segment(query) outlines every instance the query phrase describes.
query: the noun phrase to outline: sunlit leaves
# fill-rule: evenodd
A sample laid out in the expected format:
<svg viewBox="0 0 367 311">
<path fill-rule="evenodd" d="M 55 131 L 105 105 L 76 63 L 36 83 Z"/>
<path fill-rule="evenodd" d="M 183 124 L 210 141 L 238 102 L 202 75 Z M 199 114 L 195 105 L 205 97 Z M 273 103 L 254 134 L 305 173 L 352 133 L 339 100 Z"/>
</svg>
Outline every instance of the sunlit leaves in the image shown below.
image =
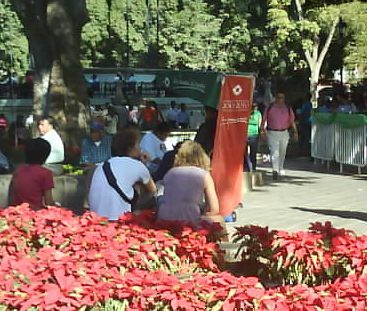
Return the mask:
<svg viewBox="0 0 367 311">
<path fill-rule="evenodd" d="M 17 17 L 15 12 L 11 11 L 10 3 L 9 0 L 4 0 L 0 2 L 0 78 L 5 75 L 10 71 L 14 74 L 22 75 L 28 67 L 28 62 L 27 58 L 28 52 L 28 44 L 21 25 Z"/>
</svg>

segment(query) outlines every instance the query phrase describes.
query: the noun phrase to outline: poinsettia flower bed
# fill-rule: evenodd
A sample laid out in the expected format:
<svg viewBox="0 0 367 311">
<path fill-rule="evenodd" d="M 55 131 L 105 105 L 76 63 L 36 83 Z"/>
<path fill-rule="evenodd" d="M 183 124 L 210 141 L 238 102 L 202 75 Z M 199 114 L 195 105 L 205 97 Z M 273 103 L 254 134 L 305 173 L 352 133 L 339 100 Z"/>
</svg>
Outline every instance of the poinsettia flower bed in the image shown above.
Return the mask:
<svg viewBox="0 0 367 311">
<path fill-rule="evenodd" d="M 53 207 L 35 213 L 25 205 L 9 208 L 0 212 L 0 310 L 91 310 L 95 311 L 108 310 L 313 310 L 366 310 L 367 278 L 360 269 L 354 269 L 356 273 L 332 283 L 311 287 L 305 285 L 287 286 L 265 289 L 257 277 L 238 277 L 219 270 L 220 256 L 219 245 L 207 239 L 219 229 L 213 225 L 197 231 L 182 223 L 155 223 L 152 213 L 145 213 L 139 216 L 127 215 L 116 222 L 109 222 L 89 212 L 78 218 L 65 209 Z M 313 230 L 319 234 L 329 234 L 336 244 L 338 253 L 347 252 L 357 258 L 362 257 L 350 248 L 345 239 L 341 241 L 341 235 L 330 228 L 316 226 Z M 255 252 L 267 253 L 261 247 L 272 247 L 272 233 L 262 228 L 252 226 L 251 232 L 256 231 L 258 239 L 264 241 Z M 361 264 L 357 259 L 348 263 L 353 267 Z"/>
<path fill-rule="evenodd" d="M 35 293 L 41 293 L 48 304 L 61 298 L 63 292 L 71 302 L 85 296 L 84 305 L 90 305 L 109 297 L 109 283 L 116 284 L 116 277 L 137 269 L 151 271 L 159 270 L 177 274 L 200 272 L 218 272 L 218 266 L 213 262 L 220 253 L 218 245 L 205 239 L 215 227 L 196 231 L 187 226 L 170 223 L 170 230 L 162 229 L 163 224 L 155 224 L 151 219 L 151 215 L 132 216 L 128 215 L 117 222 L 112 223 L 89 212 L 80 217 L 75 217 L 71 212 L 61 208 L 54 207 L 37 212 L 31 210 L 25 205 L 8 208 L 0 213 L 0 271 L 0 304 L 5 297 L 8 304 L 17 307 L 21 301 L 28 300 L 26 306 L 39 305 Z"/>
<path fill-rule="evenodd" d="M 367 236 L 357 236 L 350 230 L 333 228 L 330 222 L 323 224 L 318 222 L 311 225 L 308 231 L 302 231 L 293 233 L 275 230 L 270 231 L 267 227 L 251 226 L 238 227 L 233 240 L 241 244 L 237 254 L 241 256 L 244 264 L 250 262 L 257 267 L 257 275 L 265 279 L 286 284 L 304 284 L 313 285 L 329 283 L 338 278 L 354 274 L 358 276 L 363 274 L 367 266 Z"/>
</svg>

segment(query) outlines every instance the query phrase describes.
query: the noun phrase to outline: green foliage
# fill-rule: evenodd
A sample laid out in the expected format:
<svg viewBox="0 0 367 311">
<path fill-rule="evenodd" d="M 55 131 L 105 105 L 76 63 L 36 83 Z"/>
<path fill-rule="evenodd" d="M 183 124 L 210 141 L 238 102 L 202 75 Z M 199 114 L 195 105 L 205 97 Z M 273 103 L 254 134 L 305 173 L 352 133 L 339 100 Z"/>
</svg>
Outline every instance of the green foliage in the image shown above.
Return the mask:
<svg viewBox="0 0 367 311">
<path fill-rule="evenodd" d="M 21 25 L 17 17 L 16 13 L 11 10 L 10 2 L 7 0 L 0 1 L 0 78 L 6 75 L 10 71 L 14 74 L 21 76 L 28 68 L 28 63 L 27 59 L 28 53 L 28 44 Z"/>
<path fill-rule="evenodd" d="M 111 1 L 111 11 L 109 12 L 107 2 L 98 0 L 87 0 L 87 5 L 90 17 L 90 22 L 83 28 L 82 37 L 82 60 L 84 65 L 89 66 L 127 66 L 127 54 L 129 49 L 129 66 L 137 66 L 139 58 L 142 53 L 146 53 L 148 48 L 147 41 L 148 36 L 146 32 L 147 26 L 148 11 L 145 4 L 145 0 L 137 0 Z M 127 32 L 129 37 L 127 39 Z"/>
<path fill-rule="evenodd" d="M 128 300 L 120 300 L 108 299 L 106 302 L 102 303 L 97 303 L 94 307 L 89 310 L 91 311 L 121 311 L 128 310 L 129 306 L 129 304 Z M 84 311 L 88 308 L 83 308 L 78 311 Z"/>
<path fill-rule="evenodd" d="M 345 64 L 349 69 L 353 69 L 360 66 L 366 68 L 367 56 L 367 3 L 363 3 L 362 1 L 354 1 L 353 3 L 347 4 L 342 5 L 341 8 L 343 19 L 346 25 L 345 32 L 346 41 L 345 54 Z"/>
<path fill-rule="evenodd" d="M 249 19 L 251 15 L 249 13 L 249 1 L 244 1 L 233 0 L 229 1 L 223 1 L 220 7 L 216 7 L 219 9 L 218 18 L 222 21 L 220 35 L 226 38 L 227 43 L 226 47 L 227 59 L 227 70 L 240 69 L 246 62 L 250 60 L 246 51 L 249 50 L 251 39 L 251 35 L 249 27 Z"/>
<path fill-rule="evenodd" d="M 340 35 L 337 31 L 334 36 L 331 48 L 332 53 L 328 58 L 330 64 L 335 64 L 340 67 L 343 50 L 345 58 L 344 63 L 350 68 L 354 68 L 361 64 L 365 63 L 367 58 L 366 49 L 367 25 L 366 27 L 367 9 L 367 4 L 357 1 L 300 1 L 302 8 L 302 16 L 299 15 L 296 9 L 295 1 L 280 1 L 270 0 L 268 15 L 269 21 L 268 26 L 270 31 L 274 32 L 274 38 L 278 48 L 278 51 L 285 47 L 288 54 L 288 66 L 293 66 L 296 68 L 304 67 L 305 61 L 303 52 L 308 51 L 313 54 L 313 49 L 318 48 L 319 53 L 324 45 L 328 36 L 331 31 L 331 26 L 333 21 L 340 16 L 347 23 L 346 32 L 343 36 L 343 42 L 340 42 Z"/>
<path fill-rule="evenodd" d="M 95 66 L 105 58 L 101 45 L 101 43 L 108 35 L 107 27 L 108 23 L 107 16 L 107 5 L 104 1 L 92 0 L 88 0 L 87 3 L 90 19 L 89 23 L 84 26 L 82 34 L 82 44 L 83 64 L 86 66 Z"/>
<path fill-rule="evenodd" d="M 344 62 L 348 68 L 364 67 L 367 59 L 367 23 L 367 4 L 361 1 L 347 1 L 299 0 L 303 10 L 303 18 L 299 20 L 294 0 L 158 0 L 86 0 L 91 20 L 83 27 L 81 52 L 83 65 L 87 67 L 97 66 L 114 67 L 119 66 L 142 67 L 160 67 L 202 69 L 210 67 L 224 71 L 254 71 L 264 75 L 282 74 L 307 67 L 304 51 L 312 52 L 315 45 L 322 47 L 330 31 L 332 20 L 340 14 L 347 24 L 344 46 Z M 27 68 L 27 42 L 15 13 L 11 12 L 9 0 L 5 0 L 0 3 L 1 32 L 0 37 L 0 75 L 4 75 L 11 66 L 16 73 L 23 73 Z M 340 42 L 335 34 L 326 64 L 333 67 L 324 66 L 324 71 L 332 69 L 340 63 Z"/>
<path fill-rule="evenodd" d="M 157 1 L 133 0 L 111 1 L 111 9 L 109 13 L 107 2 L 95 0 L 88 0 L 87 3 L 90 14 L 90 22 L 83 28 L 83 63 L 88 66 L 115 65 L 144 67 L 156 65 L 158 56 L 158 62 L 164 60 L 164 67 L 197 69 L 211 66 L 222 70 L 227 69 L 225 47 L 227 39 L 220 36 L 221 21 L 209 13 L 209 7 L 201 1 L 173 1 L 163 0 L 159 1 L 159 7 L 157 11 Z M 129 64 L 127 64 L 127 53 L 129 53 Z M 110 17 L 111 23 L 109 24 L 108 17 Z"/>
<path fill-rule="evenodd" d="M 201 1 L 183 1 L 184 7 L 180 10 L 170 10 L 164 17 L 164 27 L 162 30 L 162 45 L 161 49 L 168 59 L 168 66 L 175 68 L 187 68 L 198 69 L 212 67 L 221 70 L 227 69 L 227 57 L 225 47 L 228 42 L 228 38 L 220 36 L 220 31 L 221 23 L 220 19 L 209 14 L 207 5 Z M 196 11 L 196 14 L 191 13 Z"/>
</svg>

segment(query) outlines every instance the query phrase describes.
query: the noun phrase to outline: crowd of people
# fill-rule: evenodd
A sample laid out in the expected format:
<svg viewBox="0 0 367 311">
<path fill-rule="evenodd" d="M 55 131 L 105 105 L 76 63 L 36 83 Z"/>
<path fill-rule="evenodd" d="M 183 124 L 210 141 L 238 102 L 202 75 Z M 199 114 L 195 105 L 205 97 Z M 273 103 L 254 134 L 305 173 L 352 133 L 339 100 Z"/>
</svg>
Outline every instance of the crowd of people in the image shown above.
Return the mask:
<svg viewBox="0 0 367 311">
<path fill-rule="evenodd" d="M 259 108 L 259 104 L 254 100 L 248 126 L 248 155 L 245 160 L 244 167 L 249 171 L 256 171 L 258 146 L 261 141 L 266 141 L 270 152 L 268 160 L 271 162 L 273 173 L 273 179 L 277 180 L 285 175 L 284 164 L 287 149 L 290 139 L 298 143 L 299 156 L 310 156 L 311 152 L 312 107 L 311 98 L 311 94 L 306 94 L 297 108 L 288 104 L 283 91 L 276 92 L 275 100 L 267 106 Z M 358 100 L 349 92 L 345 92 L 342 90 L 335 90 L 333 96 L 322 98 L 320 106 L 316 111 L 323 113 L 367 113 L 367 90 L 364 90 Z"/>
<path fill-rule="evenodd" d="M 88 177 L 88 202 L 90 210 L 114 222 L 126 212 L 137 212 L 146 208 L 157 208 L 157 221 L 181 221 L 189 223 L 195 227 L 199 227 L 202 221 L 220 222 L 225 228 L 224 219 L 219 213 L 219 206 L 213 180 L 210 174 L 210 157 L 199 143 L 189 140 L 178 144 L 174 150 L 166 150 L 165 142 L 172 129 L 172 125 L 164 121 L 159 122 L 153 129 L 144 132 L 135 124 L 129 123 L 122 127 L 118 125 L 111 131 L 108 125 L 108 119 L 114 117 L 114 111 L 107 114 L 95 114 L 89 129 L 89 135 L 82 140 L 79 166 L 84 168 Z M 53 197 L 54 177 L 60 175 L 64 158 L 64 145 L 57 131 L 55 120 L 48 115 L 37 121 L 39 137 L 32 139 L 25 139 L 23 146 L 25 161 L 14 169 L 9 189 L 9 206 L 27 202 L 35 210 L 56 204 Z M 157 193 L 157 188 L 161 189 L 159 197 Z"/>
<path fill-rule="evenodd" d="M 106 131 L 110 134 L 115 134 L 117 128 L 121 128 L 125 127 L 129 124 L 138 125 L 143 130 L 153 130 L 160 122 L 167 122 L 172 129 L 188 129 L 192 127 L 196 128 L 196 124 L 191 124 L 191 120 L 189 112 L 187 110 L 186 104 L 181 103 L 178 109 L 175 101 L 171 101 L 169 109 L 163 113 L 159 107 L 155 102 L 148 100 L 144 100 L 142 105 L 139 106 L 139 108 L 131 104 L 127 106 L 123 105 L 113 105 L 108 103 L 94 107 L 92 107 L 92 114 L 95 119 L 103 120 L 106 126 Z"/>
<path fill-rule="evenodd" d="M 123 213 L 138 211 L 148 207 L 157 209 L 157 220 L 176 220 L 188 222 L 195 226 L 200 226 L 201 221 L 220 222 L 225 229 L 223 217 L 219 214 L 219 204 L 213 180 L 210 173 L 210 160 L 213 151 L 217 120 L 217 109 L 205 106 L 205 121 L 198 130 L 195 141 L 188 140 L 177 144 L 173 150 L 167 150 L 165 141 L 175 127 L 187 127 L 186 108 L 183 104 L 178 110 L 174 101 L 164 117 L 151 102 L 147 102 L 143 110 L 138 114 L 133 114 L 129 107 L 119 110 L 110 105 L 93 110 L 93 118 L 89 130 L 89 135 L 81 141 L 79 165 L 88 173 L 88 200 L 90 209 L 99 215 L 115 222 Z M 32 208 L 39 209 L 55 203 L 52 195 L 53 177 L 62 174 L 65 156 L 63 142 L 57 131 L 55 120 L 49 116 L 42 117 L 37 122 L 39 137 L 34 139 L 28 139 L 23 117 L 19 116 L 11 126 L 5 116 L 0 113 L 0 130 L 2 135 L 8 131 L 15 143 L 24 145 L 25 162 L 14 170 L 9 190 L 10 204 L 29 203 Z M 248 137 L 247 141 L 248 153 L 245 157 L 244 166 L 247 171 L 256 171 L 258 147 L 260 139 L 268 142 L 274 181 L 285 175 L 284 166 L 287 146 L 291 138 L 300 142 L 300 148 L 308 149 L 311 127 L 311 105 L 309 95 L 296 112 L 286 103 L 286 93 L 278 91 L 273 102 L 261 111 L 258 102 L 254 99 L 248 123 Z M 343 94 L 338 94 L 336 98 L 340 112 L 353 112 L 351 103 L 346 102 Z M 10 172 L 10 164 L 4 154 L 0 152 L 0 173 Z M 363 97 L 367 108 L 367 91 Z"/>
<path fill-rule="evenodd" d="M 337 91 L 334 96 L 327 96 L 323 98 L 318 111 L 321 112 L 330 112 L 353 113 L 367 113 L 367 90 L 363 90 L 362 94 L 361 94 L 360 98 L 355 98 L 351 92 Z"/>
</svg>

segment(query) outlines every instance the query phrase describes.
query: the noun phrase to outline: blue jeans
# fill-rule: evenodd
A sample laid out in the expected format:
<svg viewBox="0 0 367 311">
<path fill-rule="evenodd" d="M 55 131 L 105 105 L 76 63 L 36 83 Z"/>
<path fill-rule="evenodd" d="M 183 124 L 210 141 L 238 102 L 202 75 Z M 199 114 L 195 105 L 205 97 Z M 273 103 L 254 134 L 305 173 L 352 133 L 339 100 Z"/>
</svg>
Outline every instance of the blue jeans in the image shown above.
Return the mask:
<svg viewBox="0 0 367 311">
<path fill-rule="evenodd" d="M 245 164 L 246 171 L 256 171 L 257 161 L 256 157 L 258 148 L 259 136 L 257 135 L 253 135 L 255 136 L 249 136 L 247 141 L 249 149 L 249 153 L 248 154 L 245 150 L 246 158 Z"/>
</svg>

